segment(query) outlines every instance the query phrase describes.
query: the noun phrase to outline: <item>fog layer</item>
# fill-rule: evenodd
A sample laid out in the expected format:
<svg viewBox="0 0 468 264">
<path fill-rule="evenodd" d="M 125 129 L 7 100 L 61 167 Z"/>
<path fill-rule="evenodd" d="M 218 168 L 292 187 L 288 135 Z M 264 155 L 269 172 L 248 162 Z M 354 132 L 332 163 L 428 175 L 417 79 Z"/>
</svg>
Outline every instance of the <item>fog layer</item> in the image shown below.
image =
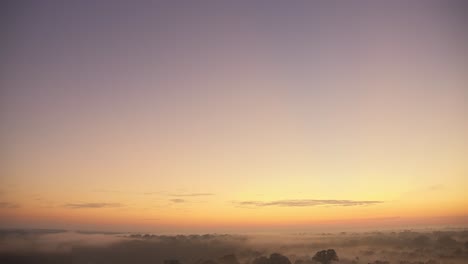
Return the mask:
<svg viewBox="0 0 468 264">
<path fill-rule="evenodd" d="M 328 263 L 327 261 L 319 258 L 319 251 L 333 249 L 337 256 L 328 262 L 343 263 L 371 263 L 375 264 L 392 263 L 407 264 L 468 263 L 468 230 L 417 232 L 413 231 L 319 234 L 310 234 L 306 233 L 285 235 L 223 235 L 219 234 L 170 236 L 149 234 L 127 234 L 86 232 L 59 230 L 2 230 L 0 234 L 0 263 L 138 263 L 199 264 L 297 264 Z M 327 251 L 323 251 L 321 256 L 326 256 Z"/>
</svg>

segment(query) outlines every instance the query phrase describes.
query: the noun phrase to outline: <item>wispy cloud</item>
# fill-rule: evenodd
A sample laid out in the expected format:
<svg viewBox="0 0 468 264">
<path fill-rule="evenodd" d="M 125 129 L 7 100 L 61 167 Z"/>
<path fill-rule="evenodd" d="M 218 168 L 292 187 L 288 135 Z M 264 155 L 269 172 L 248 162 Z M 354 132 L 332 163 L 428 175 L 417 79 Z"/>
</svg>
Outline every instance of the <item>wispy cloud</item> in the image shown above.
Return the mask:
<svg viewBox="0 0 468 264">
<path fill-rule="evenodd" d="M 367 201 L 345 200 L 331 200 L 309 199 L 294 199 L 292 200 L 287 200 L 265 201 L 234 201 L 232 202 L 238 206 L 255 207 L 266 207 L 270 206 L 289 207 L 301 207 L 322 206 L 358 206 L 371 205 L 376 204 L 383 203 L 383 201 Z"/>
<path fill-rule="evenodd" d="M 145 218 L 142 220 L 147 221 L 158 221 L 161 219 L 159 218 Z"/>
<path fill-rule="evenodd" d="M 18 208 L 20 207 L 19 204 L 7 202 L 0 202 L 0 208 Z"/>
<path fill-rule="evenodd" d="M 103 189 L 94 189 L 90 191 L 93 191 L 91 192 L 107 193 L 129 193 L 131 192 L 127 192 L 119 190 Z"/>
<path fill-rule="evenodd" d="M 180 194 L 169 194 L 169 196 L 178 197 L 190 197 L 207 196 L 211 196 L 215 194 L 213 193 L 182 193 Z"/>
<path fill-rule="evenodd" d="M 148 195 L 161 194 L 158 192 L 145 192 L 141 194 L 145 195 Z"/>
<path fill-rule="evenodd" d="M 170 199 L 171 202 L 176 203 L 184 203 L 187 201 L 183 199 Z"/>
<path fill-rule="evenodd" d="M 66 207 L 74 209 L 93 208 L 111 208 L 122 207 L 123 205 L 119 203 L 69 203 L 64 205 L 64 207 Z"/>
<path fill-rule="evenodd" d="M 428 189 L 431 191 L 436 191 L 443 190 L 445 186 L 442 184 L 439 184 L 430 186 L 429 187 Z"/>
</svg>

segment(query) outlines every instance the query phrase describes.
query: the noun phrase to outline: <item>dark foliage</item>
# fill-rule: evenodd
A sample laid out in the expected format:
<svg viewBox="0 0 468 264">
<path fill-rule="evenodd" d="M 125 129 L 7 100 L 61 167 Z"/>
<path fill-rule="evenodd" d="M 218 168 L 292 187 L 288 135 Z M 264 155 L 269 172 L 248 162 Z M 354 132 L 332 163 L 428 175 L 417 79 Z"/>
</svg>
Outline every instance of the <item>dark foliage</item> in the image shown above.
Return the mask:
<svg viewBox="0 0 468 264">
<path fill-rule="evenodd" d="M 326 249 L 328 250 L 323 250 L 316 253 L 312 259 L 319 262 L 323 264 L 328 264 L 332 262 L 333 261 L 338 261 L 339 259 L 334 249 Z"/>
</svg>

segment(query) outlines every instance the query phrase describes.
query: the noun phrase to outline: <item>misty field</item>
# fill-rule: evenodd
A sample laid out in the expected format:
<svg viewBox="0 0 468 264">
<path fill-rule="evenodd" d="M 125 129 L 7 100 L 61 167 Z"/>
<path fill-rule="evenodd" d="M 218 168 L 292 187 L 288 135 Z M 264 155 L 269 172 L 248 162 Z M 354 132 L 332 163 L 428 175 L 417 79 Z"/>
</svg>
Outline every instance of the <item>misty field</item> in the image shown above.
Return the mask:
<svg viewBox="0 0 468 264">
<path fill-rule="evenodd" d="M 312 264 L 344 263 L 355 264 L 363 263 L 382 264 L 394 263 L 403 264 L 455 264 L 468 263 L 468 230 L 371 232 L 351 232 L 312 234 L 302 233 L 279 235 L 266 234 L 258 235 L 228 235 L 218 234 L 196 235 L 164 235 L 90 232 L 58 230 L 2 230 L 0 234 L 0 263 L 144 263 L 179 264 Z"/>
</svg>

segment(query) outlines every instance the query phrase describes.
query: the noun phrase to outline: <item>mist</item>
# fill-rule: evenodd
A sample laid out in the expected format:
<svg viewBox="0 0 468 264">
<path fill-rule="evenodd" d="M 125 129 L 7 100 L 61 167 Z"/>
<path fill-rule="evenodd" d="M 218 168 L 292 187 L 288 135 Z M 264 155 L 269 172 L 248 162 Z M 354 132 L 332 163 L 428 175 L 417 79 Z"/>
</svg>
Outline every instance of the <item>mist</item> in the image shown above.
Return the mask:
<svg viewBox="0 0 468 264">
<path fill-rule="evenodd" d="M 71 231 L 63 230 L 2 230 L 0 234 L 0 263 L 129 263 L 204 264 L 283 264 L 344 263 L 356 264 L 363 263 L 384 264 L 388 263 L 411 264 L 423 264 L 468 263 L 468 230 L 433 230 L 413 231 L 409 230 L 388 232 L 371 232 L 311 233 L 298 233 L 282 235 L 248 235 L 216 234 L 194 235 L 169 235 Z M 333 249 L 336 253 L 338 259 L 329 262 L 321 261 L 315 257 L 318 251 Z"/>
</svg>

